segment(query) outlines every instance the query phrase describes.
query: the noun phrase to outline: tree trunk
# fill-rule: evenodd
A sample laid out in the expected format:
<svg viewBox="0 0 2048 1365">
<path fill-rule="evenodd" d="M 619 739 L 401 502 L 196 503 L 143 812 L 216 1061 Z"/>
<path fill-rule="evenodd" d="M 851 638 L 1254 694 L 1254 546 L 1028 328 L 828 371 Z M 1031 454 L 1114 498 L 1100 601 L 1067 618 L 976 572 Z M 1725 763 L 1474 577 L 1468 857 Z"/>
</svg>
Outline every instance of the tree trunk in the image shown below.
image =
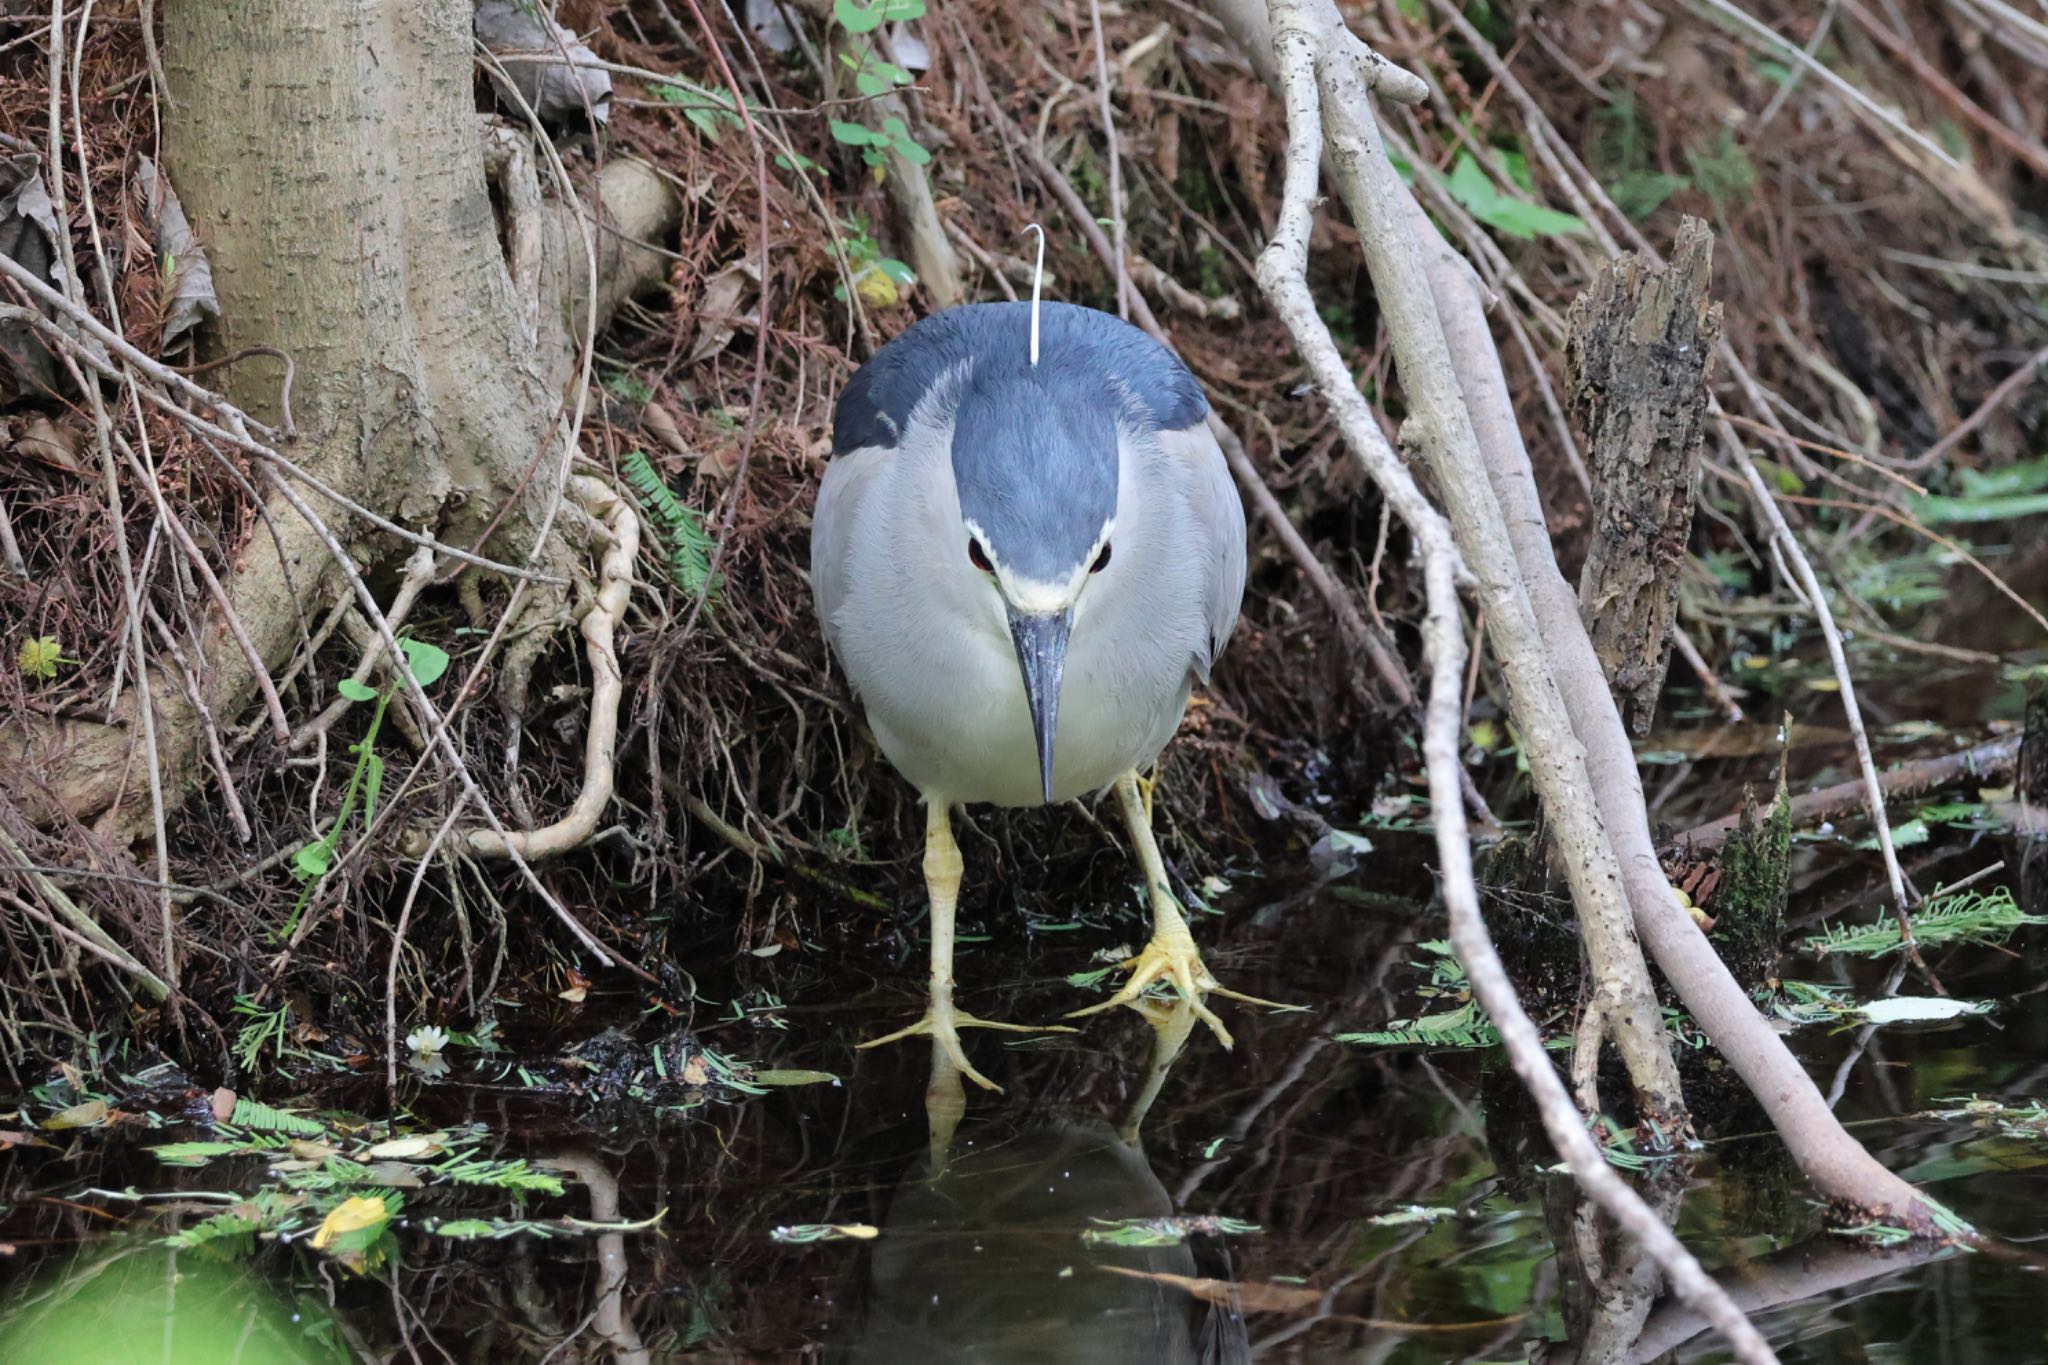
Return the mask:
<svg viewBox="0 0 2048 1365">
<path fill-rule="evenodd" d="M 343 498 L 439 542 L 534 568 L 566 584 L 588 571 L 561 537 L 540 534 L 564 485 L 571 448 L 563 398 L 592 308 L 584 234 L 568 205 L 542 205 L 529 171 L 529 221 L 505 225 L 506 240 L 534 246 L 509 270 L 486 179 L 486 121 L 473 101 L 472 5 L 466 0 L 361 0 L 337 5 L 278 0 L 169 0 L 164 17 L 164 61 L 172 99 L 164 127 L 165 163 L 212 261 L 222 311 L 209 348 L 225 356 L 251 344 L 282 349 L 295 364 L 289 412 L 297 434 L 280 452 Z M 223 575 L 230 607 L 267 666 L 283 663 L 334 599 L 340 570 L 318 529 L 274 491 L 258 456 L 249 469 L 267 504 Z M 95 816 L 131 835 L 139 809 L 131 728 L 65 721 L 0 736 L 0 757 L 47 778 L 23 800 L 31 819 Z M 615 160 L 597 186 L 607 228 L 588 232 L 598 251 L 598 320 L 633 290 L 661 278 L 661 257 L 636 243 L 663 233 L 678 215 L 675 197 L 644 166 Z M 170 805 L 199 783 L 203 718 L 177 679 L 151 677 Z M 201 684 L 207 711 L 225 726 L 255 698 L 259 680 L 217 609 L 207 614 Z M 364 567 L 377 563 L 401 544 L 301 481 L 295 489 Z M 257 358 L 225 370 L 224 396 L 262 420 L 282 425 L 278 362 Z M 566 587 L 538 609 L 566 610 Z"/>
</svg>

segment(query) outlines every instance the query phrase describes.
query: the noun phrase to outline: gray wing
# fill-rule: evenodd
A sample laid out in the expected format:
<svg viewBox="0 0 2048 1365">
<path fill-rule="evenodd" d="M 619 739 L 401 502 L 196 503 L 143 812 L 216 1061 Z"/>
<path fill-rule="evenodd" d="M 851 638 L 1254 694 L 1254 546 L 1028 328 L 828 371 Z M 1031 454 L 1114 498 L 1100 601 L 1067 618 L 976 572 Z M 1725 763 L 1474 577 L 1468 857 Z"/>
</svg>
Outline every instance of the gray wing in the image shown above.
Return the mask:
<svg viewBox="0 0 2048 1365">
<path fill-rule="evenodd" d="M 1209 548 L 1206 602 L 1208 624 L 1207 649 L 1195 659 L 1195 673 L 1206 684 L 1210 669 L 1234 632 L 1240 613 L 1247 571 L 1246 522 L 1243 506 L 1225 456 L 1205 423 L 1179 431 L 1162 431 L 1159 435 L 1165 450 L 1188 464 L 1188 498 L 1194 521 Z"/>
<path fill-rule="evenodd" d="M 850 577 L 849 555 L 863 500 L 877 488 L 876 475 L 895 454 L 894 450 L 871 445 L 836 456 L 827 464 L 814 510 L 811 534 L 811 580 L 816 609 L 826 642 L 836 656 L 839 648 L 838 614 L 846 600 Z"/>
</svg>

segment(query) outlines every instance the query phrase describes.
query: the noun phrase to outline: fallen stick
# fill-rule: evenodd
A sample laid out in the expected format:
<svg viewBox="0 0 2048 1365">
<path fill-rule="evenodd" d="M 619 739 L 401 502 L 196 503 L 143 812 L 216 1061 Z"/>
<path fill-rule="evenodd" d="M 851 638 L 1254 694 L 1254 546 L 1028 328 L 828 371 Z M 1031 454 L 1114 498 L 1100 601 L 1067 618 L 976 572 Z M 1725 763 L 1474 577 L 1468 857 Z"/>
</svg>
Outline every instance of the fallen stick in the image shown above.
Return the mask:
<svg viewBox="0 0 2048 1365">
<path fill-rule="evenodd" d="M 2022 737 L 2012 735 L 1950 755 L 1909 761 L 1878 774 L 1877 786 L 1887 800 L 1914 796 L 1968 778 L 1998 778 L 2014 770 Z M 1791 819 L 1796 827 L 1855 813 L 1866 807 L 1868 790 L 1861 777 L 1798 795 L 1790 801 Z M 1665 851 L 1698 852 L 1718 848 L 1739 825 L 1739 812 L 1700 825 L 1677 836 Z"/>
</svg>

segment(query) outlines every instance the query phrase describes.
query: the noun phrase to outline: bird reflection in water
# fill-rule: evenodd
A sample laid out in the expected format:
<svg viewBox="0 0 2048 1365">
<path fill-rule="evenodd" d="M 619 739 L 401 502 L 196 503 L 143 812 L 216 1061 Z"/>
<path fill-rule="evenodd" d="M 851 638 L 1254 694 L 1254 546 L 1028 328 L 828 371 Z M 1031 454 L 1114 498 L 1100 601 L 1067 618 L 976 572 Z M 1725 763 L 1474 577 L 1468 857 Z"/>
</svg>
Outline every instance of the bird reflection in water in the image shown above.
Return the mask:
<svg viewBox="0 0 2048 1365">
<path fill-rule="evenodd" d="M 1152 1027 L 1147 1072 L 1119 1126 L 1098 1119 L 1045 1121 L 1000 1142 L 954 1150 L 954 1135 L 965 1105 L 960 1071 L 935 1042 L 927 1104 L 931 1146 L 927 1163 L 899 1184 L 832 1359 L 844 1365 L 900 1365 L 904 1362 L 982 1362 L 1007 1365 L 1226 1365 L 1250 1360 L 1243 1318 L 1230 1307 L 1199 1301 L 1181 1286 L 1200 1272 L 1190 1243 L 1132 1248 L 1082 1240 L 1095 1221 L 1170 1218 L 1173 1203 L 1143 1154 L 1140 1131 L 1145 1116 L 1198 1020 L 1188 1001 L 1145 998 L 1131 1003 Z"/>
</svg>

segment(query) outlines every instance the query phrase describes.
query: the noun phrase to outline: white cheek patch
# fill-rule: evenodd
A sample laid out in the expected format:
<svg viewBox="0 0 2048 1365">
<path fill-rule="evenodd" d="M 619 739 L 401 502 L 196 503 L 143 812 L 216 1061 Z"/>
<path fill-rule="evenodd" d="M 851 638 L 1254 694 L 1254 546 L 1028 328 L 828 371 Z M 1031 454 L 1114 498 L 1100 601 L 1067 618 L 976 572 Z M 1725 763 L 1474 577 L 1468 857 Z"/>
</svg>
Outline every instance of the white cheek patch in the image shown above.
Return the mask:
<svg viewBox="0 0 2048 1365">
<path fill-rule="evenodd" d="M 999 568 L 999 575 L 1003 582 L 1009 602 L 1020 611 L 1029 614 L 1048 614 L 1062 610 L 1072 605 L 1078 585 L 1073 579 L 1060 583 L 1050 583 L 1015 575 L 1001 574 Z"/>
</svg>

